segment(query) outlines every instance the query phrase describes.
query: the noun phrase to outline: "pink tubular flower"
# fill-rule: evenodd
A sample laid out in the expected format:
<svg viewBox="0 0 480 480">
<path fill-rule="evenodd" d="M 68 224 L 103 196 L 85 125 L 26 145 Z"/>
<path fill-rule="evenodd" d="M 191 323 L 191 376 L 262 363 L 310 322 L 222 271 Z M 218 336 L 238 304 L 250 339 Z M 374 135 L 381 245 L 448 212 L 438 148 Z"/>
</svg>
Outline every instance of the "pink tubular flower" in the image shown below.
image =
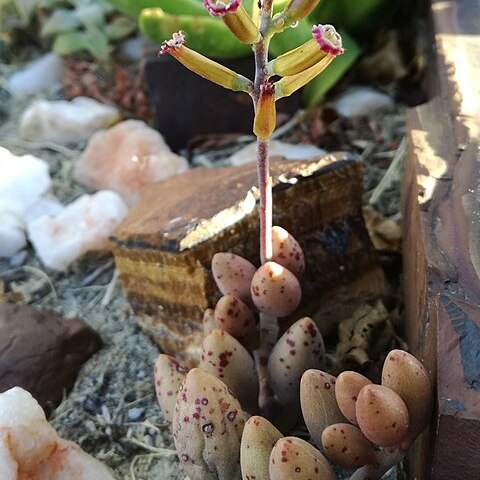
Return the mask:
<svg viewBox="0 0 480 480">
<path fill-rule="evenodd" d="M 174 50 L 185 44 L 185 37 L 184 32 L 180 31 L 173 34 L 172 38 L 163 42 L 160 49 L 159 54 L 160 55 L 171 53 Z"/>
<path fill-rule="evenodd" d="M 319 24 L 312 28 L 312 33 L 314 38 L 317 42 L 321 49 L 325 54 L 336 56 L 344 52 L 342 45 L 342 41 L 341 37 L 333 26 L 328 24 L 324 25 Z"/>
<path fill-rule="evenodd" d="M 203 4 L 204 6 L 212 16 L 219 16 L 223 17 L 230 13 L 235 13 L 240 6 L 243 0 L 204 0 Z"/>
</svg>

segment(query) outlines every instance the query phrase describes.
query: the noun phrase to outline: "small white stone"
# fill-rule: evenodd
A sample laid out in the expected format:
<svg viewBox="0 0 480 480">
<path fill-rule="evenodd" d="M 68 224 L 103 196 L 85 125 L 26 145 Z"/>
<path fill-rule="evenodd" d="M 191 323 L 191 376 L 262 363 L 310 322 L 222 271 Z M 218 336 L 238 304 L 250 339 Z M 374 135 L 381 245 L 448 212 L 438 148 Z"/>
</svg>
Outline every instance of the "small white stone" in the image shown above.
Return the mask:
<svg viewBox="0 0 480 480">
<path fill-rule="evenodd" d="M 5 257 L 10 258 L 26 246 L 26 238 L 24 230 L 24 224 L 20 218 L 10 211 L 4 211 L 0 210 L 0 257 Z"/>
<path fill-rule="evenodd" d="M 56 216 L 65 209 L 64 205 L 59 202 L 58 199 L 51 194 L 46 194 L 39 198 L 27 211 L 22 218 L 27 225 L 41 217 L 45 216 Z"/>
<path fill-rule="evenodd" d="M 20 480 L 24 478 L 43 480 L 48 478 L 50 480 L 114 480 L 113 475 L 102 463 L 85 453 L 78 445 L 60 438 L 54 429 L 48 423 L 42 409 L 29 393 L 21 388 L 15 387 L 0 395 L 0 480 Z"/>
<path fill-rule="evenodd" d="M 378 90 L 368 87 L 355 86 L 348 89 L 341 95 L 333 101 L 333 106 L 338 113 L 343 116 L 349 118 L 372 115 L 372 114 L 392 111 L 395 105 L 393 99 L 387 94 Z"/>
<path fill-rule="evenodd" d="M 320 156 L 325 155 L 326 151 L 311 144 L 291 144 L 275 140 L 270 140 L 269 152 L 270 156 L 281 156 L 288 160 L 308 160 Z M 229 160 L 232 165 L 237 166 L 256 161 L 257 157 L 257 144 L 254 142 L 242 148 L 229 157 Z"/>
<path fill-rule="evenodd" d="M 61 86 L 62 72 L 62 61 L 60 57 L 54 53 L 47 53 L 29 64 L 23 69 L 12 74 L 7 81 L 7 87 L 14 96 L 23 97 L 38 93 L 54 86 Z"/>
<path fill-rule="evenodd" d="M 46 162 L 38 158 L 31 155 L 17 156 L 13 154 L 5 148 L 0 147 L 0 211 L 9 211 L 22 218 L 27 212 L 51 186 L 51 181 L 48 166 Z"/>
<path fill-rule="evenodd" d="M 188 169 L 188 162 L 183 158 L 173 153 L 165 142 L 160 133 L 138 120 L 126 120 L 107 130 L 97 132 L 90 140 L 86 149 L 77 162 L 74 173 L 75 180 L 93 190 L 106 189 L 112 190 L 120 194 L 127 204 L 131 206 L 137 201 L 141 191 L 147 184 L 159 181 L 175 174 L 181 173 Z"/>
<path fill-rule="evenodd" d="M 61 144 L 75 143 L 89 139 L 93 133 L 103 128 L 107 128 L 119 120 L 118 110 L 114 107 L 102 104 L 90 98 L 84 97 L 78 97 L 70 101 L 61 100 L 57 101 L 40 100 L 36 101 L 25 110 L 20 120 L 20 136 L 26 140 L 37 141 L 50 141 Z"/>
<path fill-rule="evenodd" d="M 128 210 L 120 196 L 115 192 L 103 190 L 92 195 L 83 195 L 65 208 L 61 213 L 54 217 L 44 216 L 28 224 L 28 236 L 43 264 L 52 269 L 63 271 L 67 269 L 69 265 L 85 253 L 97 250 L 104 250 L 109 248 L 108 238 L 123 219 Z"/>
</svg>

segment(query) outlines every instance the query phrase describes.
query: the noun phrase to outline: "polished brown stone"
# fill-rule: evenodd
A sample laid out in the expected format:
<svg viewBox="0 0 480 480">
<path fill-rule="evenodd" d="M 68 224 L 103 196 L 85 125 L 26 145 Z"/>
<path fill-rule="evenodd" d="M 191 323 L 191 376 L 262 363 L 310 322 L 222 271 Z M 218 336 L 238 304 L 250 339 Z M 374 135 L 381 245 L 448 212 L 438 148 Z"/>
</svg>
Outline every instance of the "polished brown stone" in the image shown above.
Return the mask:
<svg viewBox="0 0 480 480">
<path fill-rule="evenodd" d="M 166 352 L 194 359 L 198 353 L 201 337 L 201 322 L 204 310 L 214 305 L 219 295 L 210 270 L 211 257 L 218 251 L 228 251 L 241 255 L 258 265 L 258 190 L 255 163 L 241 166 L 215 169 L 198 168 L 146 188 L 145 192 L 113 237 L 115 260 L 130 301 L 139 316 L 141 325 L 154 337 Z M 383 274 L 364 225 L 362 214 L 363 164 L 342 154 L 324 156 L 308 162 L 273 159 L 272 164 L 274 207 L 274 223 L 285 228 L 296 237 L 306 254 L 307 267 L 303 281 L 304 303 L 298 314 L 311 313 L 324 303 L 326 296 L 334 290 L 344 287 L 347 294 L 370 298 L 384 294 Z"/>
</svg>

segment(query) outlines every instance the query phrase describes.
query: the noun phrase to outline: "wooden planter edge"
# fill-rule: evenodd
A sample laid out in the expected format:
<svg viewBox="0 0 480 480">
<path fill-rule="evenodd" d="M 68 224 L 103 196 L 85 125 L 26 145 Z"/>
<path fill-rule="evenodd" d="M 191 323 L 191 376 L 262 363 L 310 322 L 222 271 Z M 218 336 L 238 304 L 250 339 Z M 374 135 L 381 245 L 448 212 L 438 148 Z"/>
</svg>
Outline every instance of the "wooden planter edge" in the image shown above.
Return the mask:
<svg viewBox="0 0 480 480">
<path fill-rule="evenodd" d="M 422 359 L 436 381 L 436 400 L 431 428 L 418 443 L 411 456 L 410 469 L 411 479 L 462 480 L 478 478 L 480 467 L 480 347 L 480 154 L 479 146 L 480 113 L 480 66 L 477 60 L 480 56 L 480 12 L 478 0 L 461 0 L 456 2 L 432 1 L 432 16 L 434 21 L 437 70 L 439 91 L 430 102 L 407 112 L 407 125 L 409 145 L 403 187 L 405 228 L 404 277 L 407 340 L 413 352 Z"/>
</svg>

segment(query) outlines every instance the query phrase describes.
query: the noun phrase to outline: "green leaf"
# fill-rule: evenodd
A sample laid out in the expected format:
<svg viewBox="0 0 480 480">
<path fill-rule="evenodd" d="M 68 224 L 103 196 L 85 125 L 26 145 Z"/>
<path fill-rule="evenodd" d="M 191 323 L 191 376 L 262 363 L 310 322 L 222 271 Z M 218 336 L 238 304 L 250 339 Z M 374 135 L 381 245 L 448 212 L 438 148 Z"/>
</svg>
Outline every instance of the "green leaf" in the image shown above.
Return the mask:
<svg viewBox="0 0 480 480">
<path fill-rule="evenodd" d="M 361 53 L 361 48 L 353 38 L 344 31 L 340 30 L 345 51 L 342 55 L 337 56 L 326 70 L 304 87 L 303 92 L 303 102 L 308 106 L 312 106 L 321 102 L 328 91 L 335 86 L 356 61 Z"/>
<path fill-rule="evenodd" d="M 91 29 L 84 32 L 79 31 L 75 32 L 64 33 L 57 36 L 53 45 L 53 50 L 60 55 L 68 55 L 82 51 L 87 51 L 94 57 L 98 59 L 104 59 L 108 57 L 109 49 L 108 38 L 103 32 L 97 29 L 95 30 Z"/>
<path fill-rule="evenodd" d="M 55 40 L 53 46 L 53 51 L 60 55 L 68 55 L 87 49 L 85 34 L 82 32 L 70 32 L 58 35 Z"/>
<path fill-rule="evenodd" d="M 30 20 L 34 11 L 38 5 L 38 1 L 34 0 L 14 0 L 14 4 L 22 22 L 27 25 Z"/>
<path fill-rule="evenodd" d="M 76 15 L 80 22 L 87 28 L 103 26 L 105 22 L 105 14 L 100 5 L 96 4 L 88 5 L 81 6 L 75 10 Z"/>
<path fill-rule="evenodd" d="M 87 45 L 87 49 L 92 55 L 94 57 L 98 59 L 105 59 L 108 57 L 110 49 L 109 48 L 109 43 L 107 35 L 99 29 L 90 28 L 85 33 Z"/>
<path fill-rule="evenodd" d="M 110 40 L 118 40 L 122 39 L 126 37 L 135 31 L 137 27 L 137 23 L 131 19 L 123 16 L 118 16 L 113 19 L 105 28 L 105 32 L 107 36 Z"/>
<path fill-rule="evenodd" d="M 56 9 L 53 13 L 48 19 L 43 26 L 41 30 L 41 36 L 45 37 L 55 35 L 61 33 L 69 32 L 77 29 L 81 24 L 74 11 L 72 10 L 60 9 Z"/>
</svg>

